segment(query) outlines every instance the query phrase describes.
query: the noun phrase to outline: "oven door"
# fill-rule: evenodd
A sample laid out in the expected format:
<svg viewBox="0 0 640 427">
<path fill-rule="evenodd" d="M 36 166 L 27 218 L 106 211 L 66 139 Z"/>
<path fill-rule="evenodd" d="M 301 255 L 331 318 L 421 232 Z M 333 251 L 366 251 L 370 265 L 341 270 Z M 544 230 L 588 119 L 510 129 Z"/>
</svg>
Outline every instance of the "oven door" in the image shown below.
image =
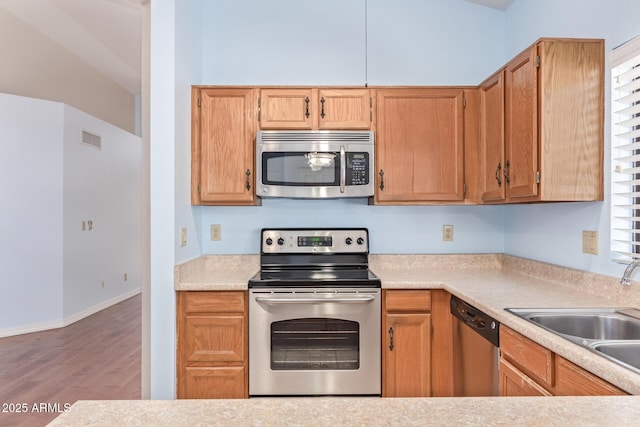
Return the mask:
<svg viewBox="0 0 640 427">
<path fill-rule="evenodd" d="M 254 289 L 250 291 L 249 310 L 249 392 L 250 396 L 281 395 L 381 395 L 381 332 L 380 289 L 284 289 L 272 290 Z"/>
</svg>

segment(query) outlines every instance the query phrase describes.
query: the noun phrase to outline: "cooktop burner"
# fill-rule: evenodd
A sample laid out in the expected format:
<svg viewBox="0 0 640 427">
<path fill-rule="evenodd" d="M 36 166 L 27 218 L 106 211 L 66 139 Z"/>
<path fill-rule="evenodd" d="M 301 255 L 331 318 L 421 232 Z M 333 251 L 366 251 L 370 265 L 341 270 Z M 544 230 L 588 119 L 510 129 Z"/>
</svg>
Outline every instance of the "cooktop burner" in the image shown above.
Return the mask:
<svg viewBox="0 0 640 427">
<path fill-rule="evenodd" d="M 381 288 L 380 279 L 368 269 L 368 229 L 263 229 L 261 233 L 261 269 L 249 282 L 249 287 L 358 287 Z"/>
</svg>

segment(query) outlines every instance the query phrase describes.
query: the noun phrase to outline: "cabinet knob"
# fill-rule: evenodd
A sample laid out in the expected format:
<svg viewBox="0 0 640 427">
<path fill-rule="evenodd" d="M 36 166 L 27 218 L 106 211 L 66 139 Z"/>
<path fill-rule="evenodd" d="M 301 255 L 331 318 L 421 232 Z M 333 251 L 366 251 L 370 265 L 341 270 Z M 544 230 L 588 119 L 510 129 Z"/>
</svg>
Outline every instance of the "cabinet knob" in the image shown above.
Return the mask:
<svg viewBox="0 0 640 427">
<path fill-rule="evenodd" d="M 382 192 L 384 189 L 384 172 L 381 168 L 380 172 L 379 170 L 380 182 L 379 188 Z"/>
<path fill-rule="evenodd" d="M 309 97 L 305 97 L 305 114 L 306 118 L 309 118 L 310 114 L 309 105 L 310 101 Z"/>
<path fill-rule="evenodd" d="M 501 176 L 501 172 L 502 166 L 501 168 L 501 163 L 499 163 L 496 170 L 495 175 L 495 177 L 498 183 L 498 185 L 500 188 L 502 183 Z"/>
<path fill-rule="evenodd" d="M 390 327 L 388 331 L 390 340 L 389 346 L 388 347 L 390 351 L 393 351 L 394 346 L 393 339 L 394 334 L 393 327 Z"/>
</svg>

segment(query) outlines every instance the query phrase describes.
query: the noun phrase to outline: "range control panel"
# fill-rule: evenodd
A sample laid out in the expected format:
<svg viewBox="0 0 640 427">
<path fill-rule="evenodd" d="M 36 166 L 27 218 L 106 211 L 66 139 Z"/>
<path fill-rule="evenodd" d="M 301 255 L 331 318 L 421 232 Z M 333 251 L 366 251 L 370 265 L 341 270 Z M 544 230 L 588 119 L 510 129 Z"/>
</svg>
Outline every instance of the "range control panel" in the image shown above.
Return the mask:
<svg viewBox="0 0 640 427">
<path fill-rule="evenodd" d="M 263 229 L 261 239 L 261 248 L 263 253 L 368 253 L 368 229 Z"/>
</svg>

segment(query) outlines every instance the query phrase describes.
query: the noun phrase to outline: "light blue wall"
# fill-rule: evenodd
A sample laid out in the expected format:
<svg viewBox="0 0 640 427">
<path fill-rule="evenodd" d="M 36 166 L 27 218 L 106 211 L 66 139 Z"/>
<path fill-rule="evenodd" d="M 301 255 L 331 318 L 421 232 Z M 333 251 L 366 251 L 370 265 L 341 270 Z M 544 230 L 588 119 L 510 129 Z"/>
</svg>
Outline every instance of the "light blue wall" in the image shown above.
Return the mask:
<svg viewBox="0 0 640 427">
<path fill-rule="evenodd" d="M 506 13 L 458 0 L 368 0 L 368 51 L 364 52 L 364 0 L 327 0 L 321 1 L 279 0 L 168 0 L 151 2 L 151 101 L 152 111 L 151 134 L 151 226 L 151 397 L 172 398 L 175 384 L 175 315 L 172 266 L 203 253 L 257 253 L 258 230 L 264 226 L 362 225 L 370 227 L 373 253 L 470 252 L 505 252 L 579 268 L 618 275 L 621 271 L 610 264 L 607 248 L 609 211 L 605 203 L 582 203 L 496 207 L 397 207 L 367 206 L 363 200 L 306 201 L 266 200 L 261 207 L 188 207 L 189 145 L 187 117 L 190 110 L 183 77 L 188 76 L 192 84 L 357 85 L 414 85 L 475 85 L 540 36 L 606 37 L 608 50 L 640 32 L 636 17 L 640 16 L 640 0 L 515 0 Z M 599 229 L 602 255 L 595 257 L 580 254 L 580 234 L 583 229 Z M 200 242 L 190 241 L 186 248 L 176 249 L 177 228 L 184 225 Z M 442 224 L 455 224 L 454 243 L 441 242 Z M 222 242 L 209 242 L 209 224 L 222 224 Z M 189 52 L 193 49 L 202 51 L 202 61 Z M 614 19 L 611 11 L 616 7 L 623 11 Z"/>
<path fill-rule="evenodd" d="M 609 238 L 610 214 L 609 204 L 610 200 L 610 121 L 610 75 L 607 70 L 605 81 L 606 86 L 605 119 L 605 202 L 505 206 L 505 221 L 504 228 L 506 253 L 584 270 L 615 276 L 622 275 L 623 266 L 610 262 Z M 510 58 L 541 37 L 581 37 L 605 39 L 605 55 L 609 54 L 612 49 L 639 34 L 640 1 L 634 0 L 524 0 L 515 0 L 507 11 L 507 53 Z M 598 256 L 583 254 L 581 250 L 582 230 L 598 230 L 600 251 Z"/>
<path fill-rule="evenodd" d="M 260 229 L 264 227 L 369 227 L 372 253 L 501 253 L 504 247 L 503 234 L 503 208 L 498 206 L 465 206 L 455 207 L 433 206 L 369 206 L 365 199 L 321 200 L 263 199 L 263 206 L 238 208 L 230 207 L 202 207 L 202 221 L 201 226 L 204 231 L 203 250 L 206 254 L 242 253 L 259 253 Z M 208 234 L 211 224 L 222 224 L 222 241 L 210 241 Z M 442 242 L 442 227 L 445 223 L 454 225 L 454 242 Z"/>
<path fill-rule="evenodd" d="M 505 12 L 461 1 L 441 0 L 368 0 L 367 5 L 367 49 L 365 53 L 365 1 L 326 0 L 321 2 L 302 2 L 298 0 L 278 0 L 267 2 L 255 0 L 227 1 L 204 1 L 203 16 L 203 70 L 201 84 L 226 85 L 274 84 L 285 85 L 363 85 L 366 78 L 371 85 L 476 85 L 504 63 Z M 397 207 L 369 206 L 365 199 L 345 200 L 299 200 L 265 199 L 260 207 L 197 207 L 193 215 L 200 220 L 197 232 L 203 254 L 258 253 L 259 231 L 262 227 L 366 226 L 370 228 L 372 253 L 490 253 L 504 251 L 502 207 Z M 454 242 L 442 242 L 443 224 L 454 224 Z M 214 243 L 209 238 L 211 224 L 222 225 L 222 240 Z"/>
</svg>

